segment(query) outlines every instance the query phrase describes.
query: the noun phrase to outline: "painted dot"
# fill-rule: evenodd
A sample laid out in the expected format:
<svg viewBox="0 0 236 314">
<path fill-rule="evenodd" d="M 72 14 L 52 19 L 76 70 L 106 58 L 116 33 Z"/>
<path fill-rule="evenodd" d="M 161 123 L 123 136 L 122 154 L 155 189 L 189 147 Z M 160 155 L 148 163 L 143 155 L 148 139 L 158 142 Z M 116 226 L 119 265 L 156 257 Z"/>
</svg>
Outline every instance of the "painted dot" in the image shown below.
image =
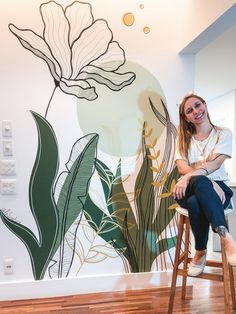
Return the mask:
<svg viewBox="0 0 236 314">
<path fill-rule="evenodd" d="M 141 4 L 139 5 L 140 9 L 144 9 L 144 4 Z"/>
<path fill-rule="evenodd" d="M 134 23 L 134 17 L 133 13 L 125 13 L 123 16 L 123 23 L 127 26 L 132 26 Z"/>
<path fill-rule="evenodd" d="M 148 34 L 150 32 L 150 28 L 146 26 L 146 27 L 143 28 L 143 32 L 146 34 Z"/>
</svg>

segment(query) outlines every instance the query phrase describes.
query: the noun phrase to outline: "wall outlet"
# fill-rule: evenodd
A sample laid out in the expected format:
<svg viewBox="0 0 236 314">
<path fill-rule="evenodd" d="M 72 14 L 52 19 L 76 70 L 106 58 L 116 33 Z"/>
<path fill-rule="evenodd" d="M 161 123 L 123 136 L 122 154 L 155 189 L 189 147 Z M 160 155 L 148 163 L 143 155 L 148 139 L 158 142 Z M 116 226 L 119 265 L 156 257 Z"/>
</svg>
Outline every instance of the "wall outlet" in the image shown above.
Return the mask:
<svg viewBox="0 0 236 314">
<path fill-rule="evenodd" d="M 2 144 L 3 146 L 3 156 L 12 156 L 13 154 L 13 142 L 11 141 L 3 140 Z"/>
<path fill-rule="evenodd" d="M 3 175 L 7 176 L 11 176 L 16 174 L 15 165 L 15 160 L 9 159 L 1 159 L 0 162 L 0 174 Z"/>
<path fill-rule="evenodd" d="M 12 121 L 10 120 L 3 120 L 2 123 L 2 133 L 3 137 L 12 137 Z"/>
<path fill-rule="evenodd" d="M 5 195 L 9 195 L 16 194 L 16 180 L 14 179 L 1 179 L 0 182 L 0 186 L 1 194 Z"/>
<path fill-rule="evenodd" d="M 4 274 L 9 275 L 13 274 L 14 272 L 14 262 L 13 258 L 6 258 L 5 260 L 4 258 L 3 264 L 3 268 Z"/>
</svg>

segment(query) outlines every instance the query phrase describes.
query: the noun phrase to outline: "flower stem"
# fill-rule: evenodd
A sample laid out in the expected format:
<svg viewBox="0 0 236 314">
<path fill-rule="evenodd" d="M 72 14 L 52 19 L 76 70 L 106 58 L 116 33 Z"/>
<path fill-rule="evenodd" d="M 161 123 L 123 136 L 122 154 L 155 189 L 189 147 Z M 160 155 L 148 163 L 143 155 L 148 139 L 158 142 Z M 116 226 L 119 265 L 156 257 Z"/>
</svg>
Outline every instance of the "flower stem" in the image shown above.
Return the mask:
<svg viewBox="0 0 236 314">
<path fill-rule="evenodd" d="M 45 119 L 46 119 L 48 112 L 51 102 L 52 99 L 54 95 L 55 91 L 57 87 L 57 86 L 56 84 L 54 88 L 51 96 L 48 104 L 46 110 L 45 115 Z"/>
</svg>

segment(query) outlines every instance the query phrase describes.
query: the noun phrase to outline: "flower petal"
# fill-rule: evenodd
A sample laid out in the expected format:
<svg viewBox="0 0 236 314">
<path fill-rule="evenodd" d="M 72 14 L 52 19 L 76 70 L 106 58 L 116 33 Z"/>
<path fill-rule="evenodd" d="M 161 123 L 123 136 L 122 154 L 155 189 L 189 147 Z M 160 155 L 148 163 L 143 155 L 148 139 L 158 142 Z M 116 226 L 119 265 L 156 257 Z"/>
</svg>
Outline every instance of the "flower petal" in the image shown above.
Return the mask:
<svg viewBox="0 0 236 314">
<path fill-rule="evenodd" d="M 76 77 L 79 73 L 82 68 L 98 58 L 106 52 L 109 44 L 112 38 L 112 33 L 108 26 L 106 21 L 102 20 L 97 20 L 92 26 L 84 30 L 78 40 L 73 43 L 72 50 L 72 64 L 73 70 L 72 79 Z"/>
<path fill-rule="evenodd" d="M 49 67 L 51 73 L 54 78 L 58 81 L 60 80 L 61 75 L 61 71 L 59 66 L 56 60 L 53 58 L 47 45 L 43 39 L 32 31 L 30 30 L 22 30 L 18 28 L 14 25 L 13 24 L 9 24 L 9 28 L 12 33 L 16 36 L 24 48 L 25 48 L 31 51 L 32 53 L 46 61 Z"/>
<path fill-rule="evenodd" d="M 110 43 L 107 51 L 96 60 L 89 64 L 101 68 L 107 71 L 114 71 L 116 70 L 125 63 L 125 54 L 124 50 L 120 47 L 118 43 L 113 41 L 113 42 Z"/>
<path fill-rule="evenodd" d="M 105 85 L 112 90 L 116 90 L 114 91 L 120 90 L 124 87 L 131 84 L 134 80 L 136 76 L 133 72 L 120 73 L 107 71 L 104 70 L 93 66 L 86 66 L 80 74 L 78 78 L 78 79 L 82 80 L 84 79 L 85 80 L 92 79 L 101 84 Z"/>
<path fill-rule="evenodd" d="M 92 9 L 90 4 L 86 3 L 81 3 L 77 1 L 70 4 L 72 5 L 67 6 L 65 10 L 65 14 L 69 22 L 70 27 L 69 36 L 69 42 L 71 48 L 73 42 L 79 37 L 82 31 L 92 25 L 94 19 L 92 15 Z"/>
<path fill-rule="evenodd" d="M 54 57 L 58 62 L 61 68 L 62 76 L 68 78 L 71 74 L 71 51 L 69 45 L 69 25 L 67 20 L 64 14 L 63 8 L 58 4 L 52 1 L 51 2 L 45 3 L 40 6 L 40 10 L 44 24 L 44 37 L 46 42 L 50 48 L 51 52 Z"/>
<path fill-rule="evenodd" d="M 98 97 L 95 91 L 95 89 L 94 87 L 90 87 L 84 88 L 84 84 L 80 85 L 80 81 L 77 82 L 77 86 L 76 84 L 72 85 L 70 85 L 71 83 L 63 81 L 60 81 L 59 86 L 63 92 L 67 93 L 68 94 L 76 96 L 78 98 L 84 98 L 88 100 L 93 100 L 97 98 Z"/>
<path fill-rule="evenodd" d="M 62 79 L 61 81 L 62 81 L 68 86 L 78 85 L 79 86 L 84 89 L 92 88 L 91 87 L 91 86 L 87 81 L 83 80 L 66 80 Z"/>
</svg>

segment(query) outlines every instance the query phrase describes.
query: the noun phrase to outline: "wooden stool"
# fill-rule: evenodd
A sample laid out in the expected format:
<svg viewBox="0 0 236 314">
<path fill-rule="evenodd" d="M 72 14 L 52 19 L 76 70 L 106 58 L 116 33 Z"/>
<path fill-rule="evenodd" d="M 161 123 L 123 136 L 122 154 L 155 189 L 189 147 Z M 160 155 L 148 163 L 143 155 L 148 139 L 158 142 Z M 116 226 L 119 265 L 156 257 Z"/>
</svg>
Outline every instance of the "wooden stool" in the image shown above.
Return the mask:
<svg viewBox="0 0 236 314">
<path fill-rule="evenodd" d="M 192 260 L 189 256 L 190 242 L 190 224 L 187 210 L 181 207 L 177 207 L 176 209 L 179 214 L 178 232 L 176 250 L 174 263 L 173 270 L 172 279 L 169 302 L 168 314 L 172 314 L 174 302 L 176 286 L 177 276 L 180 275 L 182 276 L 182 299 L 185 299 L 186 295 L 186 289 L 187 277 L 192 277 L 187 274 L 187 269 L 188 263 Z M 232 305 L 235 310 L 236 308 L 235 291 L 233 273 L 233 268 L 227 262 L 224 246 L 224 242 L 220 236 L 221 248 L 222 262 L 215 261 L 209 260 L 206 261 L 206 266 L 222 268 L 222 274 L 216 273 L 202 273 L 195 278 L 199 278 L 219 281 L 223 282 L 224 289 L 224 293 L 225 313 L 230 313 L 230 292 L 231 289 Z M 185 231 L 184 242 L 184 248 L 181 254 L 181 245 L 184 230 Z M 226 219 L 229 212 L 234 211 L 232 207 L 225 210 Z M 229 281 L 230 283 L 230 290 L 229 289 Z M 182 264 L 182 267 L 179 266 Z"/>
</svg>

